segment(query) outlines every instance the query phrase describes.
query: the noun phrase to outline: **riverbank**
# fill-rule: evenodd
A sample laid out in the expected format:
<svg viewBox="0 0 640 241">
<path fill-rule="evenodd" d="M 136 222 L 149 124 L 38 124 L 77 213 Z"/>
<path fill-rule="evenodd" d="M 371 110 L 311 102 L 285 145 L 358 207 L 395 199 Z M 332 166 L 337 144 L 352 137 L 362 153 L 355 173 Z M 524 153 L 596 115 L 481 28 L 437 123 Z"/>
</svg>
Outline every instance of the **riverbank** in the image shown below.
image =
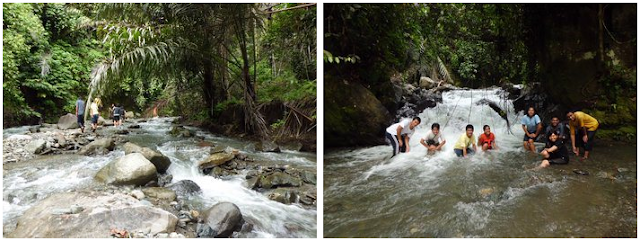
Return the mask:
<svg viewBox="0 0 640 241">
<path fill-rule="evenodd" d="M 5 129 L 3 144 L 4 160 L 4 237 L 120 237 L 235 237 L 314 237 L 317 202 L 315 154 L 307 154 L 282 147 L 279 153 L 255 150 L 256 143 L 214 135 L 198 128 L 171 124 L 172 118 L 135 119 L 121 128 L 103 126 L 94 133 L 80 133 L 79 129 L 61 130 L 48 125 Z M 152 177 L 136 184 L 113 183 L 101 173 L 109 166 L 115 165 L 122 158 L 127 158 L 127 166 L 140 162 L 153 167 Z M 228 232 L 218 233 L 220 224 L 231 221 L 211 219 L 224 213 L 238 213 L 241 219 L 233 219 Z M 167 226 L 160 229 L 151 223 L 137 222 L 135 216 L 148 217 L 158 215 Z M 113 221 L 113 217 L 133 215 L 130 222 Z M 61 214 L 42 214 L 39 209 L 48 210 L 59 209 Z M 83 220 L 112 220 L 105 222 L 80 224 Z M 58 228 L 50 226 L 59 221 L 58 227 L 70 230 L 57 233 Z M 36 224 L 42 227 L 39 232 L 31 231 Z M 213 208 L 219 204 L 226 207 L 220 210 Z M 104 225 L 118 226 L 112 231 Z M 114 200 L 118 205 L 99 200 Z M 179 129 L 178 133 L 171 134 L 173 129 Z M 41 220 L 59 220 L 52 223 Z M 79 201 L 59 202 L 66 199 Z M 68 193 L 59 197 L 59 192 Z"/>
</svg>

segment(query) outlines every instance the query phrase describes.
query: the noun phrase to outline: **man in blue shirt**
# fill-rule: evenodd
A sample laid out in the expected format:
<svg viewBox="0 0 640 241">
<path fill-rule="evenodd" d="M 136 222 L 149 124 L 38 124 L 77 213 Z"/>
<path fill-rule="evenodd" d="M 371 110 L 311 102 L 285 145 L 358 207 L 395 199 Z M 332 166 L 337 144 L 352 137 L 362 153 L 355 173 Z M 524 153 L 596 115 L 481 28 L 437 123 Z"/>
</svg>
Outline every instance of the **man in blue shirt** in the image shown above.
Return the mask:
<svg viewBox="0 0 640 241">
<path fill-rule="evenodd" d="M 540 133 L 542 129 L 541 121 L 539 117 L 535 112 L 534 107 L 529 107 L 526 115 L 522 117 L 522 127 L 525 133 L 523 141 L 523 145 L 525 149 L 530 151 L 534 153 L 536 152 L 534 142 L 536 138 Z"/>
<path fill-rule="evenodd" d="M 81 130 L 81 132 L 84 132 L 84 119 L 85 103 L 80 96 L 79 96 L 76 102 L 76 113 L 78 125 L 80 126 Z"/>
</svg>

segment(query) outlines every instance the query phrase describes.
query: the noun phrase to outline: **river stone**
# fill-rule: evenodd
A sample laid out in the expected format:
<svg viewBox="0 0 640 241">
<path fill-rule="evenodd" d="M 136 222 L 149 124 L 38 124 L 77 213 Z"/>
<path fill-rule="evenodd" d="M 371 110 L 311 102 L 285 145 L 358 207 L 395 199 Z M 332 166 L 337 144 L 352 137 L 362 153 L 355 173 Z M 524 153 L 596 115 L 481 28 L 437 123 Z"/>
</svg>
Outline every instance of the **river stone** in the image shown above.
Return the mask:
<svg viewBox="0 0 640 241">
<path fill-rule="evenodd" d="M 136 199 L 140 200 L 144 198 L 145 198 L 145 197 L 144 193 L 140 190 L 134 190 L 131 192 L 131 196 L 135 197 Z"/>
<path fill-rule="evenodd" d="M 132 153 L 119 158 L 111 162 L 101 169 L 96 175 L 96 179 L 112 185 L 136 185 L 141 186 L 153 180 L 157 180 L 156 170 L 155 166 L 150 162 L 140 153 Z"/>
<path fill-rule="evenodd" d="M 106 122 L 106 120 L 101 116 L 99 116 L 97 124 L 99 125 L 103 125 L 104 126 Z"/>
<path fill-rule="evenodd" d="M 193 181 L 189 180 L 181 180 L 177 182 L 169 185 L 166 187 L 174 191 L 179 196 L 184 196 L 196 194 L 201 192 L 201 188 Z"/>
<path fill-rule="evenodd" d="M 203 238 L 213 238 L 230 237 L 234 231 L 238 231 L 242 228 L 243 218 L 240 209 L 235 204 L 228 202 L 220 202 L 203 212 L 204 222 L 202 225 L 198 225 L 196 232 L 198 237 Z"/>
<path fill-rule="evenodd" d="M 100 151 L 101 150 L 105 150 L 112 151 L 115 147 L 115 142 L 113 138 L 109 137 L 105 138 L 103 138 L 93 141 L 80 149 L 77 154 L 82 155 L 89 155 L 94 154 Z M 89 136 L 86 138 L 89 139 Z"/>
<path fill-rule="evenodd" d="M 285 173 L 279 172 L 275 172 L 269 175 L 260 177 L 259 183 L 259 187 L 265 188 L 288 187 L 292 186 L 297 187 L 302 185 L 302 181 L 298 178 L 292 176 Z"/>
<path fill-rule="evenodd" d="M 299 197 L 298 193 L 294 190 L 285 189 L 279 188 L 281 189 L 276 189 L 271 193 L 268 196 L 269 199 L 275 201 L 285 204 L 287 204 L 296 203 L 299 198 Z"/>
<path fill-rule="evenodd" d="M 76 115 L 69 113 L 68 113 L 65 115 L 60 117 L 57 125 L 58 129 L 64 130 L 68 129 L 72 129 L 79 128 L 79 126 L 77 122 L 77 118 Z"/>
<path fill-rule="evenodd" d="M 15 134 L 16 135 L 12 135 L 5 139 L 8 140 L 32 140 L 33 138 L 33 137 L 29 135 Z"/>
<path fill-rule="evenodd" d="M 103 125 L 104 126 L 114 126 L 113 120 L 104 120 Z"/>
<path fill-rule="evenodd" d="M 40 130 L 41 126 L 32 126 L 34 127 L 30 127 L 29 130 L 30 133 L 35 133 L 40 132 Z"/>
<path fill-rule="evenodd" d="M 125 154 L 136 153 L 140 153 L 152 163 L 153 163 L 159 173 L 165 173 L 171 164 L 170 159 L 159 152 L 158 152 L 146 147 L 141 147 L 135 144 L 128 142 L 123 145 L 123 147 Z"/>
<path fill-rule="evenodd" d="M 27 144 L 24 148 L 28 153 L 37 154 L 43 151 L 45 147 L 47 142 L 45 140 L 39 139 L 34 139 L 36 140 L 32 140 L 29 144 Z"/>
<path fill-rule="evenodd" d="M 302 171 L 300 174 L 301 179 L 305 182 L 307 183 L 314 184 L 315 186 L 317 178 L 316 175 L 316 174 L 310 171 Z"/>
<path fill-rule="evenodd" d="M 116 134 L 124 135 L 129 134 L 129 131 L 126 129 L 119 129 L 115 131 L 115 135 Z"/>
<path fill-rule="evenodd" d="M 134 112 L 132 111 L 125 111 L 125 118 L 127 119 L 134 118 L 135 116 Z"/>
<path fill-rule="evenodd" d="M 98 194 L 74 192 L 64 192 L 53 194 L 47 198 L 38 202 L 18 218 L 16 229 L 4 237 L 19 238 L 110 238 L 110 228 L 130 230 L 137 230 L 149 228 L 151 234 L 162 233 L 168 233 L 174 231 L 177 220 L 176 216 L 162 209 L 144 206 L 135 198 L 122 194 Z M 51 213 L 51 210 L 68 208 L 70 204 L 85 208 L 77 214 L 56 215 Z"/>
<path fill-rule="evenodd" d="M 267 152 L 273 152 L 277 153 L 281 152 L 280 148 L 275 142 L 263 140 L 264 141 L 262 141 L 255 143 L 255 149 L 256 151 Z"/>
<path fill-rule="evenodd" d="M 142 127 L 138 124 L 134 124 L 132 125 L 131 125 L 127 128 L 132 129 L 139 129 Z"/>
<path fill-rule="evenodd" d="M 201 170 L 202 169 L 210 168 L 224 164 L 234 158 L 234 155 L 230 153 L 217 153 L 210 156 L 206 159 L 202 161 L 198 164 Z"/>
<path fill-rule="evenodd" d="M 142 192 L 147 196 L 151 198 L 154 198 L 164 200 L 172 201 L 176 200 L 176 195 L 175 191 L 172 190 L 167 188 L 161 187 L 149 187 L 151 188 L 146 188 L 142 189 Z"/>
</svg>

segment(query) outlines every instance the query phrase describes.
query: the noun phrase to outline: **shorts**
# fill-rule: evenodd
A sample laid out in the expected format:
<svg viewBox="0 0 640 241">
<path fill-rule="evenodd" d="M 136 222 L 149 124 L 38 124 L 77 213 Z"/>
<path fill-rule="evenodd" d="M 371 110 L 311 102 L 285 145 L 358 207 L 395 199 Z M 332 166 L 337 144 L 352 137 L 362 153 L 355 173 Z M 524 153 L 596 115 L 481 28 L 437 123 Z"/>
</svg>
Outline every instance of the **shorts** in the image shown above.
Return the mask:
<svg viewBox="0 0 640 241">
<path fill-rule="evenodd" d="M 582 139 L 584 135 L 585 134 L 580 133 L 580 131 L 576 131 L 578 132 L 576 136 L 576 145 L 577 147 L 581 146 L 583 147 L 585 151 L 591 151 L 593 148 L 593 146 L 595 138 L 596 131 L 587 131 L 588 141 L 587 143 L 584 143 Z"/>
<path fill-rule="evenodd" d="M 490 142 L 486 142 L 481 145 L 484 146 L 484 144 L 488 144 L 488 149 L 493 149 L 492 146 Z"/>
<path fill-rule="evenodd" d="M 97 124 L 98 122 L 99 115 L 98 114 L 94 114 L 92 117 L 92 122 L 93 124 Z"/>
<path fill-rule="evenodd" d="M 83 114 L 79 114 L 78 116 L 77 114 L 77 122 L 80 127 L 80 128 L 84 128 L 84 118 Z"/>
<path fill-rule="evenodd" d="M 114 116 L 113 119 L 113 121 L 119 121 L 120 120 L 120 116 Z"/>
<path fill-rule="evenodd" d="M 437 142 L 434 141 L 436 140 L 427 140 L 426 142 L 427 146 L 437 146 L 435 147 L 439 146 L 439 143 Z"/>
<path fill-rule="evenodd" d="M 463 155 L 463 150 L 461 149 L 454 149 L 455 154 L 459 157 L 462 157 Z M 474 153 L 474 152 L 471 148 L 467 148 L 467 155 L 470 155 Z"/>
<path fill-rule="evenodd" d="M 535 140 L 534 141 L 534 143 L 536 138 L 532 138 L 528 136 L 525 134 L 523 140 L 525 142 L 529 141 L 531 139 Z"/>
<path fill-rule="evenodd" d="M 396 135 L 393 135 L 387 132 L 386 131 L 385 135 L 387 142 L 392 146 L 393 150 L 393 152 L 392 157 L 399 153 L 401 151 L 401 147 L 399 145 Z"/>
<path fill-rule="evenodd" d="M 551 158 L 551 155 L 550 158 L 546 159 L 551 164 L 561 165 L 568 164 L 569 160 L 568 157 L 561 157 Z"/>
</svg>

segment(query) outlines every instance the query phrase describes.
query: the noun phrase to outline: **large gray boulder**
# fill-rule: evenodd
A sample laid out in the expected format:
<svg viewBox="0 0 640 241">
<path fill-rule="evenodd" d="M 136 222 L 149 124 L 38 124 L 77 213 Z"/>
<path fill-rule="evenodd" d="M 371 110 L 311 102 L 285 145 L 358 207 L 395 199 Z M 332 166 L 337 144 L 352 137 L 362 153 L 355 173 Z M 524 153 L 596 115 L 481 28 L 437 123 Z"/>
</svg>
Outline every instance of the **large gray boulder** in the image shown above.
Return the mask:
<svg viewBox="0 0 640 241">
<path fill-rule="evenodd" d="M 170 159 L 159 152 L 146 147 L 141 147 L 135 144 L 128 142 L 123 145 L 123 148 L 126 154 L 135 153 L 139 153 L 141 154 L 154 165 L 159 173 L 165 173 L 171 164 Z"/>
<path fill-rule="evenodd" d="M 86 192 L 64 192 L 54 194 L 38 202 L 18 218 L 16 229 L 4 237 L 17 238 L 110 238 L 112 228 L 123 229 L 132 232 L 139 230 L 149 231 L 153 235 L 160 233 L 169 233 L 174 231 L 177 221 L 176 216 L 164 210 L 142 205 L 136 198 L 122 194 L 98 194 Z M 61 212 L 57 210 L 69 210 L 69 212 Z"/>
<path fill-rule="evenodd" d="M 279 146 L 274 142 L 272 141 L 262 140 L 262 141 L 255 143 L 255 151 L 266 152 L 273 152 L 277 153 L 281 152 L 281 150 Z"/>
<path fill-rule="evenodd" d="M 198 166 L 199 165 L 200 169 L 203 169 L 210 168 L 222 165 L 231 160 L 235 157 L 235 155 L 231 153 L 221 152 L 223 153 L 217 153 L 213 154 L 206 159 L 199 162 Z"/>
<path fill-rule="evenodd" d="M 201 188 L 194 182 L 190 180 L 182 180 L 175 183 L 169 185 L 166 187 L 174 191 L 179 196 L 184 196 L 196 194 L 201 192 Z"/>
<path fill-rule="evenodd" d="M 197 233 L 197 237 L 204 238 L 213 238 L 230 237 L 234 231 L 239 231 L 241 228 L 244 221 L 240 209 L 235 204 L 228 202 L 221 202 L 213 206 L 204 212 L 204 223 L 198 226 L 196 231 Z"/>
<path fill-rule="evenodd" d="M 257 187 L 267 188 L 267 189 L 271 188 L 282 187 L 299 187 L 303 183 L 301 179 L 285 173 L 281 172 L 274 172 L 265 176 L 261 176 L 258 180 Z"/>
<path fill-rule="evenodd" d="M 99 116 L 97 124 L 99 125 L 103 125 L 104 126 L 106 122 L 106 120 L 101 116 Z"/>
<path fill-rule="evenodd" d="M 24 148 L 28 153 L 37 154 L 43 151 L 46 146 L 46 141 L 41 139 L 34 139 L 36 140 L 32 140 L 29 144 L 27 144 Z"/>
<path fill-rule="evenodd" d="M 151 188 L 146 188 L 142 189 L 142 191 L 147 197 L 168 201 L 172 201 L 176 200 L 176 192 L 168 188 L 160 187 L 149 187 Z"/>
<path fill-rule="evenodd" d="M 105 138 L 103 138 L 93 141 L 79 150 L 77 154 L 82 155 L 90 155 L 98 153 L 102 153 L 106 152 L 111 151 L 115 148 L 115 142 L 113 138 L 109 137 Z"/>
<path fill-rule="evenodd" d="M 68 113 L 65 115 L 60 117 L 57 126 L 58 128 L 63 130 L 68 129 L 72 129 L 79 128 L 79 126 L 77 122 L 77 118 L 76 115 L 69 113 Z"/>
<path fill-rule="evenodd" d="M 132 153 L 119 158 L 111 162 L 104 167 L 96 174 L 95 178 L 100 181 L 114 185 L 137 185 L 141 186 L 153 180 L 157 180 L 156 167 L 140 153 Z"/>
</svg>

